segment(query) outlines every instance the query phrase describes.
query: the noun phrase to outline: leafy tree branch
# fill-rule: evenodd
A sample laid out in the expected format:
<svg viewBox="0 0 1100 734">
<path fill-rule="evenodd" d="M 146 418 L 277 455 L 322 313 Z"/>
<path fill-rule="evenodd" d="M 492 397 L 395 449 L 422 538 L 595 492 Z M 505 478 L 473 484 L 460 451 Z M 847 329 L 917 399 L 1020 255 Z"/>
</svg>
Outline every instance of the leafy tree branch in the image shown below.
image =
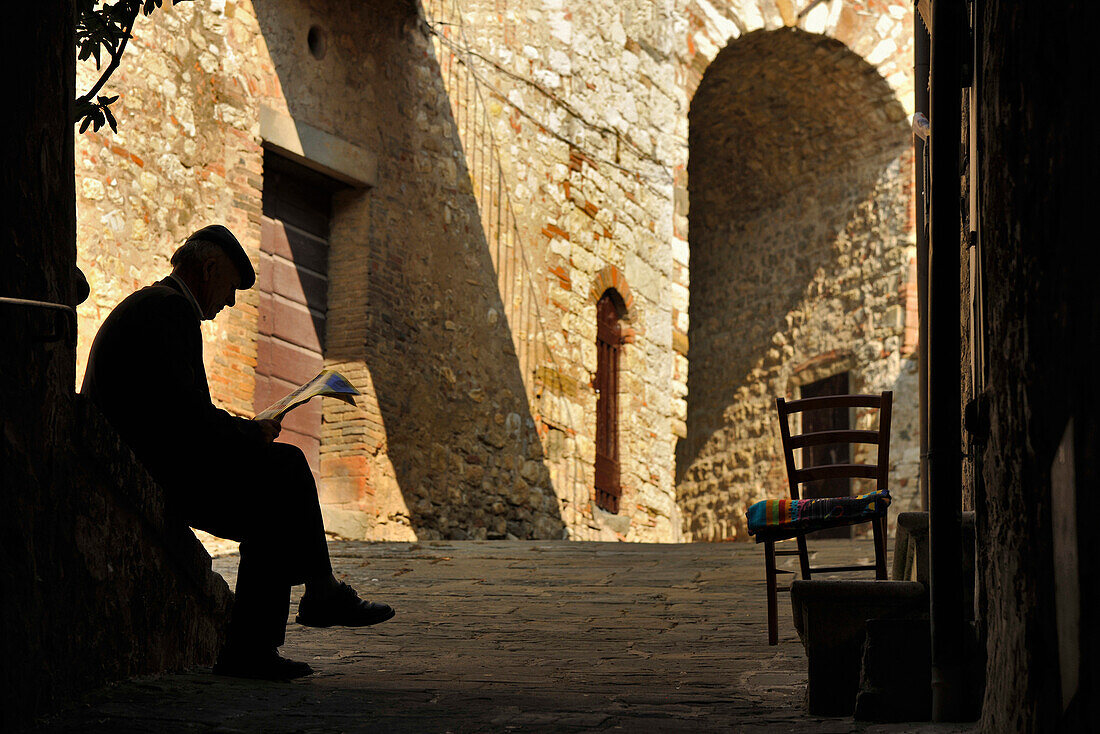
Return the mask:
<svg viewBox="0 0 1100 734">
<path fill-rule="evenodd" d="M 147 16 L 162 5 L 163 0 L 117 0 L 113 3 L 102 0 L 77 0 L 76 19 L 76 35 L 77 57 L 79 61 L 94 60 L 97 70 L 102 70 L 99 78 L 89 90 L 76 99 L 74 109 L 74 123 L 80 123 L 80 132 L 84 132 L 90 125 L 95 132 L 106 123 L 117 132 L 117 123 L 109 107 L 119 97 L 98 94 L 119 65 L 129 40 L 139 13 Z M 172 0 L 173 5 L 184 0 Z"/>
</svg>

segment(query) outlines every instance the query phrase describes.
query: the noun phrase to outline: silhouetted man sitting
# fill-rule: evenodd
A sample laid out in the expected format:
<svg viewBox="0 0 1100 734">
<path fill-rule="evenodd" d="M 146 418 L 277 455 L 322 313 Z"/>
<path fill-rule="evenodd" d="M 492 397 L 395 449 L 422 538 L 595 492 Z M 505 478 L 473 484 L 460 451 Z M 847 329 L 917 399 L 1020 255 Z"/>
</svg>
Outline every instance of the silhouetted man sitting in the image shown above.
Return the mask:
<svg viewBox="0 0 1100 734">
<path fill-rule="evenodd" d="M 273 442 L 282 428 L 276 420 L 255 421 L 233 416 L 212 404 L 205 374 L 200 320 L 213 319 L 223 307 L 235 305 L 235 290 L 251 288 L 256 274 L 241 245 L 226 227 L 214 225 L 198 230 L 171 256 L 172 274 L 124 299 L 105 320 L 92 345 L 82 391 L 97 405 L 167 493 L 169 507 L 190 525 L 218 536 L 241 541 L 236 594 L 227 640 L 214 671 L 229 675 L 269 679 L 289 679 L 312 673 L 308 664 L 279 657 L 277 649 L 284 642 L 291 584 L 307 585 L 295 621 L 316 627 L 372 625 L 395 615 L 388 605 L 363 601 L 350 586 L 337 582 L 332 572 L 314 478 L 300 448 Z"/>
</svg>

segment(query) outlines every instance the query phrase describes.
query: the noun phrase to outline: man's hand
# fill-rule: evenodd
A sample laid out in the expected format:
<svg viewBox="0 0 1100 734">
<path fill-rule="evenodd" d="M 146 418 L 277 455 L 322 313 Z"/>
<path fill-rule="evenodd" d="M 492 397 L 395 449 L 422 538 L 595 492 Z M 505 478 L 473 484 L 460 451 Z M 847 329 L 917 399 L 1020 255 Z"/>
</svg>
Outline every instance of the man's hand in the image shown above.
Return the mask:
<svg viewBox="0 0 1100 734">
<path fill-rule="evenodd" d="M 277 420 L 269 419 L 255 421 L 260 427 L 263 440 L 267 443 L 271 443 L 281 433 L 281 423 Z"/>
</svg>

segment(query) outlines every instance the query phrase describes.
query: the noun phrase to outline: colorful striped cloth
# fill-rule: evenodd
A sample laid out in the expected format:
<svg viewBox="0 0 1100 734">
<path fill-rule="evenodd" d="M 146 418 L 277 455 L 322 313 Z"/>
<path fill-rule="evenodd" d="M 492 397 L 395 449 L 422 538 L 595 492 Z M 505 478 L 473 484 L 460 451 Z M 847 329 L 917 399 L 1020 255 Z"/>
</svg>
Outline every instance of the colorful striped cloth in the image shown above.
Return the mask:
<svg viewBox="0 0 1100 734">
<path fill-rule="evenodd" d="M 747 511 L 748 533 L 752 535 L 764 530 L 789 531 L 810 531 L 853 524 L 884 515 L 891 500 L 888 489 L 850 497 L 793 500 L 789 499 L 766 499 L 753 504 Z"/>
</svg>

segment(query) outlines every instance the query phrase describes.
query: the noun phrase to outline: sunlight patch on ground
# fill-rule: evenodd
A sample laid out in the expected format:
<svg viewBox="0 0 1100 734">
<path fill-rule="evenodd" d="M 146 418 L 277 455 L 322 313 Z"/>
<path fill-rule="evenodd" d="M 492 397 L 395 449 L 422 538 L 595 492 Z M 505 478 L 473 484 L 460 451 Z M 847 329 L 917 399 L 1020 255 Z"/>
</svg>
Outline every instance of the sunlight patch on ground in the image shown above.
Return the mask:
<svg viewBox="0 0 1100 734">
<path fill-rule="evenodd" d="M 201 530 L 192 528 L 195 535 L 212 558 L 223 556 L 236 554 L 239 550 L 239 542 L 231 540 L 219 538 Z"/>
</svg>

